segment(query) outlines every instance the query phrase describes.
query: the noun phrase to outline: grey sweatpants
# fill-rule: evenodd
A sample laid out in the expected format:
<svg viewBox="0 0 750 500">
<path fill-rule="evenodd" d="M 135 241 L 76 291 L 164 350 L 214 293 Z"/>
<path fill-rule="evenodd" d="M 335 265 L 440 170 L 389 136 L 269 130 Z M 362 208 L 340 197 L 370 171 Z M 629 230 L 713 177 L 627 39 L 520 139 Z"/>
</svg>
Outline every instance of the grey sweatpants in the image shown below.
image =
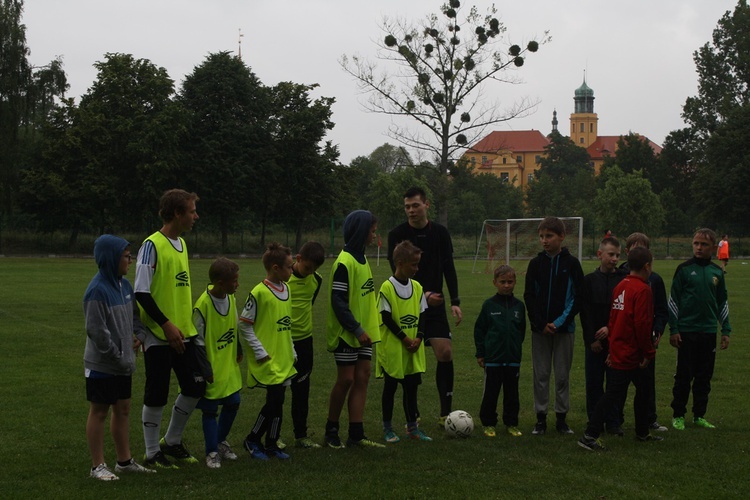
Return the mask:
<svg viewBox="0 0 750 500">
<path fill-rule="evenodd" d="M 533 374 L 534 404 L 536 413 L 548 414 L 550 377 L 554 367 L 555 387 L 555 405 L 554 409 L 556 413 L 566 413 L 570 410 L 569 391 L 569 375 L 572 363 L 575 333 L 560 333 L 553 335 L 546 335 L 532 331 L 532 354 Z"/>
</svg>

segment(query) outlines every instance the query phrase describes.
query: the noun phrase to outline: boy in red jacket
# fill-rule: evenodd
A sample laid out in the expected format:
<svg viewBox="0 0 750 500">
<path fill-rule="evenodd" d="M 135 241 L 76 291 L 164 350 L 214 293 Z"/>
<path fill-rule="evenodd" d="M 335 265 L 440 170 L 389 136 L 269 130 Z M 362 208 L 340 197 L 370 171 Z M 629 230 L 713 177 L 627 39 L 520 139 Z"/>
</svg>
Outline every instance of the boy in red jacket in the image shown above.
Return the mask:
<svg viewBox="0 0 750 500">
<path fill-rule="evenodd" d="M 631 273 L 615 287 L 609 322 L 609 355 L 607 359 L 607 386 L 605 394 L 596 405 L 594 413 L 582 438 L 578 442 L 579 446 L 591 451 L 606 450 L 599 437 L 603 429 L 604 418 L 608 411 L 621 400 L 632 382 L 636 389 L 634 401 L 636 436 L 639 441 L 662 441 L 661 437 L 653 436 L 649 433 L 648 404 L 651 386 L 646 368 L 656 354 L 651 338 L 653 319 L 653 303 L 652 292 L 647 282 L 652 266 L 652 255 L 648 249 L 641 247 L 635 247 L 628 254 L 628 265 Z"/>
</svg>

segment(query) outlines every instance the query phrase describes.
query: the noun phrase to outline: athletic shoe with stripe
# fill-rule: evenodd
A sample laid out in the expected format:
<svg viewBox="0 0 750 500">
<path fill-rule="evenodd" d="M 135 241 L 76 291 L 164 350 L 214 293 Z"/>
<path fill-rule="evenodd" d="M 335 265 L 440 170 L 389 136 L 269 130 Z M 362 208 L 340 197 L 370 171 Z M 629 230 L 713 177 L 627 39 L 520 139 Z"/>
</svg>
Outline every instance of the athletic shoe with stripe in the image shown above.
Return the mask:
<svg viewBox="0 0 750 500">
<path fill-rule="evenodd" d="M 126 472 L 129 473 L 155 473 L 156 471 L 152 469 L 144 467 L 136 462 L 131 458 L 130 462 L 126 465 L 121 465 L 118 463 L 115 467 L 115 472 L 120 473 Z"/>
<path fill-rule="evenodd" d="M 268 454 L 267 456 L 263 447 L 260 443 L 255 442 L 245 439 L 243 444 L 245 449 L 248 451 L 253 459 L 262 460 L 264 461 L 269 460 Z"/>
<path fill-rule="evenodd" d="M 170 456 L 176 460 L 184 463 L 191 464 L 198 463 L 197 459 L 193 457 L 182 442 L 172 445 L 167 444 L 164 438 L 161 438 L 159 443 L 160 449 L 164 454 Z"/>
<path fill-rule="evenodd" d="M 226 440 L 218 444 L 218 452 L 221 459 L 233 460 L 237 460 L 238 456 L 232 450 L 229 443 Z"/>
<path fill-rule="evenodd" d="M 179 467 L 173 463 L 166 457 L 162 451 L 158 451 L 153 457 L 144 456 L 144 465 L 149 468 L 177 469 Z"/>
<path fill-rule="evenodd" d="M 206 457 L 206 464 L 208 468 L 215 469 L 221 468 L 221 458 L 218 452 L 210 452 Z"/>
<path fill-rule="evenodd" d="M 427 435 L 421 429 L 417 428 L 412 430 L 407 433 L 407 436 L 412 440 L 430 442 L 432 441 L 432 438 Z"/>
<path fill-rule="evenodd" d="M 391 429 L 390 429 L 384 432 L 384 440 L 388 443 L 394 444 L 399 442 L 400 441 L 400 437 Z"/>
<path fill-rule="evenodd" d="M 282 460 L 287 460 L 291 458 L 290 455 L 283 451 L 277 446 L 269 447 L 265 448 L 265 453 L 268 457 L 272 458 L 276 458 Z"/>
<path fill-rule="evenodd" d="M 697 417 L 693 419 L 696 426 L 708 429 L 713 429 L 717 427 L 707 421 L 702 417 Z"/>
<path fill-rule="evenodd" d="M 583 448 L 589 451 L 608 451 L 601 440 L 592 437 L 585 434 L 578 441 L 578 445 Z"/>
<path fill-rule="evenodd" d="M 363 439 L 357 440 L 348 439 L 346 445 L 350 447 L 375 448 L 385 448 L 385 445 L 374 441 L 366 437 L 361 438 Z"/>
<path fill-rule="evenodd" d="M 304 437 L 302 438 L 297 438 L 295 441 L 295 445 L 297 448 L 312 449 L 317 448 L 321 448 L 321 445 L 313 441 L 308 437 Z"/>
<path fill-rule="evenodd" d="M 507 426 L 506 429 L 507 433 L 515 437 L 519 437 L 522 436 L 522 433 L 517 427 L 513 426 Z"/>
<path fill-rule="evenodd" d="M 90 470 L 90 477 L 100 480 L 105 481 L 112 481 L 119 480 L 119 477 L 112 472 L 107 466 L 106 463 L 102 463 Z"/>
</svg>

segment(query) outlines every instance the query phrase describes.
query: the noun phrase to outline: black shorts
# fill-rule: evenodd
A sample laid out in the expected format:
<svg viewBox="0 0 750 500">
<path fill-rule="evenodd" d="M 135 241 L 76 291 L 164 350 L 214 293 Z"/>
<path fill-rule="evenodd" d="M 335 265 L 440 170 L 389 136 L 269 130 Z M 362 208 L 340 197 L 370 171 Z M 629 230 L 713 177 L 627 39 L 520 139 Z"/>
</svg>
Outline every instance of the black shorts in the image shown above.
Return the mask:
<svg viewBox="0 0 750 500">
<path fill-rule="evenodd" d="M 430 346 L 430 338 L 436 338 L 452 340 L 445 304 L 440 306 L 430 307 L 423 313 L 424 323 L 424 341 L 426 346 Z"/>
<path fill-rule="evenodd" d="M 144 354 L 146 377 L 144 400 L 144 406 L 161 407 L 166 406 L 169 394 L 171 373 L 173 369 L 179 383 L 181 394 L 189 397 L 200 398 L 205 394 L 206 386 L 196 354 L 196 345 L 189 341 L 184 343 L 185 351 L 179 355 L 171 346 L 151 346 Z"/>
<path fill-rule="evenodd" d="M 295 365 L 297 372 L 294 379 L 295 382 L 300 382 L 308 379 L 312 371 L 314 358 L 313 347 L 313 337 L 311 336 L 304 339 L 293 341 L 294 347 L 297 357 L 297 361 Z"/>
<path fill-rule="evenodd" d="M 87 399 L 90 403 L 113 405 L 118 401 L 131 399 L 132 390 L 132 376 L 127 376 L 116 375 L 111 377 L 99 378 L 86 377 L 86 393 Z"/>
<path fill-rule="evenodd" d="M 337 347 L 334 351 L 334 358 L 337 366 L 350 366 L 355 365 L 360 361 L 370 361 L 372 358 L 372 346 L 364 347 L 365 346 L 357 347 L 349 346 L 343 339 L 339 339 L 339 343 Z"/>
</svg>

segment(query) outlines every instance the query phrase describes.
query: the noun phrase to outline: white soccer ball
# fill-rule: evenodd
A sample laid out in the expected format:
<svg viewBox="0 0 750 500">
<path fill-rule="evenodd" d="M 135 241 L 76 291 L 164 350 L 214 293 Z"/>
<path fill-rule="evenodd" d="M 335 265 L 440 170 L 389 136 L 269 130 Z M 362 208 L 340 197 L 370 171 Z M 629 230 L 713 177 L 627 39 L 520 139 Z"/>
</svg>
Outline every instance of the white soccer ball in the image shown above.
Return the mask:
<svg viewBox="0 0 750 500">
<path fill-rule="evenodd" d="M 468 412 L 460 410 L 455 410 L 446 417 L 445 426 L 446 433 L 452 437 L 465 438 L 469 437 L 473 431 L 474 427 L 473 419 Z"/>
</svg>

